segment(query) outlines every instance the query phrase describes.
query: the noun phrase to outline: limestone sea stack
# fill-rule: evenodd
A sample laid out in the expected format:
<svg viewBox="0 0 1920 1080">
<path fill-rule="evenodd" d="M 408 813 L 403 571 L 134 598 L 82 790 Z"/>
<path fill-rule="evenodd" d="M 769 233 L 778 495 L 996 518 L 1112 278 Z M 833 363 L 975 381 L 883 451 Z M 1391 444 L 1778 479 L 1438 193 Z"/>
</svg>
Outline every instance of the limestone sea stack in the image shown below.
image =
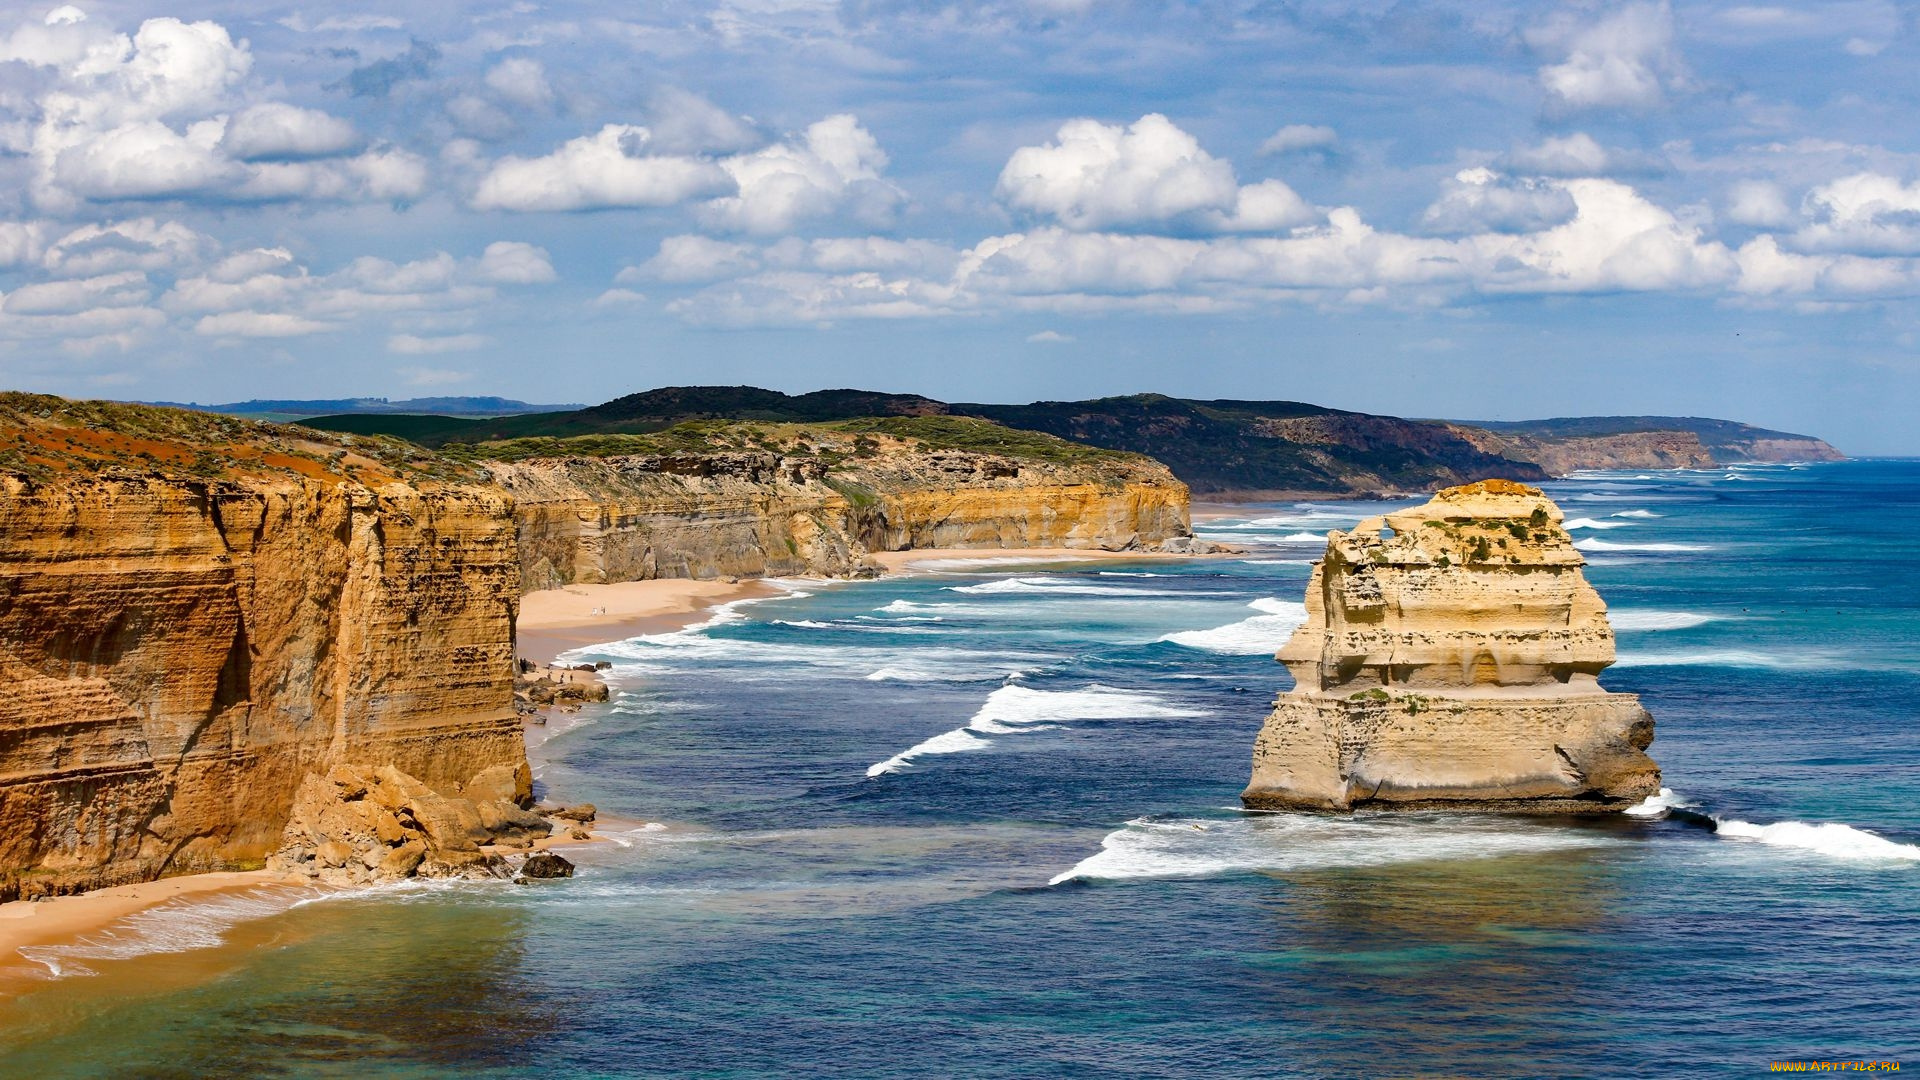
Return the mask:
<svg viewBox="0 0 1920 1080">
<path fill-rule="evenodd" d="M 1363 521 L 1351 532 L 1330 532 L 1324 558 L 1314 565 L 1305 600 L 1308 618 L 1278 654 L 1297 684 L 1278 699 L 1256 740 L 1246 806 L 1263 809 L 1451 808 L 1552 813 L 1619 811 L 1659 791 L 1660 769 L 1646 753 L 1655 724 L 1634 695 L 1604 691 L 1597 677 L 1616 657 L 1605 605 L 1581 573 L 1584 561 L 1561 524 L 1564 515 L 1540 490 L 1507 480 L 1489 480 L 1441 491 L 1426 505 Z"/>
</svg>

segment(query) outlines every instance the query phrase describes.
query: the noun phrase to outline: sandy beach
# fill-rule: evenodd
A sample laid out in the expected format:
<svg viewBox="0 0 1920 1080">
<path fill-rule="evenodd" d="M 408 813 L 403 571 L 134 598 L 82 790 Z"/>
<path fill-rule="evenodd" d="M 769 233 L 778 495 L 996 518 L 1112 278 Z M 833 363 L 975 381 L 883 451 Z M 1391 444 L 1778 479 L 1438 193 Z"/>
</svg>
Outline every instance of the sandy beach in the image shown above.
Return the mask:
<svg viewBox="0 0 1920 1080">
<path fill-rule="evenodd" d="M 697 621 L 694 617 L 714 606 L 735 600 L 775 595 L 778 590 L 758 580 L 729 582 L 678 579 L 659 579 L 621 583 L 576 585 L 524 594 L 516 627 L 518 656 L 544 665 L 566 650 L 648 634 L 670 632 Z"/>
<path fill-rule="evenodd" d="M 206 899 L 262 886 L 307 884 L 304 879 L 261 870 L 205 873 L 112 887 L 80 895 L 0 904 L 0 992 L 4 992 L 12 974 L 32 975 L 40 969 L 14 971 L 26 962 L 15 953 L 21 947 L 68 942 L 108 927 L 129 915 L 186 897 Z"/>
</svg>

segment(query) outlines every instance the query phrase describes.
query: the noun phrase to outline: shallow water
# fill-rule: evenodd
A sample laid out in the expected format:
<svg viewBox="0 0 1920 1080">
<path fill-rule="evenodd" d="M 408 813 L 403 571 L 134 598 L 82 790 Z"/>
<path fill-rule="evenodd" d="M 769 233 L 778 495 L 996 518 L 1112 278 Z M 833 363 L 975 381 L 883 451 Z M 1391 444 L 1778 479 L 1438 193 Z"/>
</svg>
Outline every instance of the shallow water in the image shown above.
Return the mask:
<svg viewBox="0 0 1920 1080">
<path fill-rule="evenodd" d="M 1555 486 L 1619 627 L 1621 662 L 1604 681 L 1642 694 L 1660 724 L 1653 751 L 1687 817 L 1549 821 L 1482 815 L 1248 815 L 1235 809 L 1254 732 L 1286 673 L 1268 656 L 1303 615 L 1298 602 L 1322 532 L 1382 508 L 1356 504 L 1266 506 L 1204 531 L 1257 547 L 1246 559 L 1024 566 L 960 564 L 926 576 L 849 584 L 792 583 L 789 597 L 734 606 L 707 628 L 583 651 L 616 664 L 617 699 L 551 737 L 541 783 L 620 816 L 665 823 L 577 853 L 580 876 L 561 884 L 419 886 L 218 920 L 157 918 L 129 931 L 177 952 L 120 951 L 0 1008 L 0 1076 L 1183 1075 L 1188 1076 L 1748 1074 L 1779 1058 L 1920 1059 L 1920 737 L 1920 596 L 1912 563 L 1920 527 L 1920 463 L 1868 463 L 1585 476 Z"/>
</svg>

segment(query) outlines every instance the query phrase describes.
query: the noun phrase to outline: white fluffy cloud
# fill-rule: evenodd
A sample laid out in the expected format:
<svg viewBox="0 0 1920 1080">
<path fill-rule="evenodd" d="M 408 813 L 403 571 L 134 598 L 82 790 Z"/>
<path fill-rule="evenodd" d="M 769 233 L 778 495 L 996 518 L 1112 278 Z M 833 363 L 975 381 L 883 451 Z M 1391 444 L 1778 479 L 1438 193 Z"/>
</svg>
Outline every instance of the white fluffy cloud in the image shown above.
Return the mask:
<svg viewBox="0 0 1920 1080">
<path fill-rule="evenodd" d="M 428 183 L 424 160 L 402 150 L 384 146 L 351 157 L 365 142 L 349 122 L 321 111 L 276 101 L 246 103 L 243 91 L 255 61 L 249 47 L 215 22 L 147 19 L 132 36 L 114 33 L 87 20 L 57 13 L 62 18 L 40 27 L 21 27 L 0 45 L 0 59 L 16 59 L 48 74 L 44 88 L 25 106 L 31 128 L 21 141 L 32 165 L 31 194 L 38 206 L 55 213 L 73 213 L 88 203 L 165 199 L 228 201 L 329 200 L 409 200 L 421 194 Z"/>
<path fill-rule="evenodd" d="M 238 161 L 295 161 L 339 156 L 357 149 L 363 140 L 350 122 L 318 110 L 308 109 L 281 102 L 269 102 L 250 107 L 234 115 L 227 123 L 221 145 L 227 154 Z"/>
<path fill-rule="evenodd" d="M 1564 60 L 1540 68 L 1539 80 L 1553 106 L 1570 109 L 1605 108 L 1652 108 L 1664 103 L 1668 91 L 1685 85 L 1685 68 L 1676 46 L 1673 12 L 1664 0 L 1658 3 L 1631 3 L 1618 8 L 1591 22 L 1581 22 L 1569 14 L 1549 22 L 1527 35 L 1536 48 L 1562 53 Z"/>
<path fill-rule="evenodd" d="M 999 176 L 996 195 L 1009 206 L 1081 230 L 1181 225 L 1215 231 L 1269 231 L 1303 223 L 1316 214 L 1290 187 L 1275 179 L 1241 188 L 1230 163 L 1212 156 L 1193 137 L 1161 114 L 1149 114 L 1125 127 L 1082 118 L 1063 124 L 1050 144 L 1016 149 Z"/>
<path fill-rule="evenodd" d="M 874 239 L 865 259 L 836 260 L 826 241 L 784 241 L 758 249 L 732 244 L 723 265 L 709 258 L 700 280 L 729 277 L 667 306 L 694 322 L 820 324 L 842 319 L 895 318 L 1001 310 L 1087 313 L 1122 309 L 1198 313 L 1295 300 L 1325 304 L 1432 303 L 1474 295 L 1714 290 L 1734 284 L 1742 270 L 1733 253 L 1621 182 L 1590 178 L 1538 183 L 1570 200 L 1573 210 L 1564 221 L 1522 232 L 1481 231 L 1453 238 L 1417 237 L 1376 229 L 1351 208 L 1335 208 L 1320 225 L 1292 229 L 1286 236 L 1221 236 L 1205 238 L 1082 230 L 1051 226 L 988 238 L 962 251 Z M 888 251 L 890 243 L 912 252 Z"/>
<path fill-rule="evenodd" d="M 721 160 L 720 165 L 737 185 L 738 194 L 709 201 L 700 211 L 700 218 L 710 226 L 753 233 L 778 233 L 792 230 L 806 220 L 840 213 L 870 227 L 887 225 L 905 199 L 904 193 L 880 176 L 889 161 L 875 137 L 850 114 L 830 116 L 809 126 L 799 138 Z"/>
<path fill-rule="evenodd" d="M 651 133 L 644 127 L 609 123 L 595 134 L 570 140 L 549 155 L 536 158 L 507 157 L 494 164 L 481 180 L 471 202 L 476 209 L 522 211 L 571 211 L 628 207 L 660 207 L 720 193 L 734 187 L 730 174 L 712 161 L 688 156 L 650 153 Z"/>
<path fill-rule="evenodd" d="M 1795 244 L 1808 250 L 1839 251 L 1860 254 L 1920 254 L 1920 182 L 1904 184 L 1895 178 L 1878 173 L 1866 172 L 1843 177 L 1812 189 L 1805 198 L 1805 211 L 1816 220 L 1794 235 Z"/>
<path fill-rule="evenodd" d="M 474 275 L 477 280 L 498 284 L 536 284 L 552 282 L 558 278 L 546 249 L 522 242 L 499 241 L 488 245 L 479 260 Z"/>
<path fill-rule="evenodd" d="M 1483 232 L 1522 233 L 1554 226 L 1572 219 L 1578 208 L 1564 185 L 1538 179 L 1505 177 L 1485 167 L 1463 170 L 1442 184 L 1442 195 L 1423 213 L 1422 225 L 1429 230 L 1441 234 L 1465 234 Z"/>
</svg>

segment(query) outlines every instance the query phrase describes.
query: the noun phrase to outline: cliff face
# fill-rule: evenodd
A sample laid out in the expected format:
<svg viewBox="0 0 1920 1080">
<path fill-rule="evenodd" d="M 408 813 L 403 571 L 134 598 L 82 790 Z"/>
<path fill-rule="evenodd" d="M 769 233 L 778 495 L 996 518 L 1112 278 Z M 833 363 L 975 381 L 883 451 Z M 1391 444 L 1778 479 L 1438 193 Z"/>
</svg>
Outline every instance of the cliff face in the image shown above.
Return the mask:
<svg viewBox="0 0 1920 1080">
<path fill-rule="evenodd" d="M 302 781 L 344 761 L 389 764 L 449 793 L 490 767 L 520 768 L 525 756 L 511 701 L 511 646 L 519 583 L 510 500 L 491 487 L 433 479 L 363 455 L 352 442 L 290 442 L 267 427 L 219 418 L 186 422 L 164 410 L 124 410 L 104 429 L 99 405 L 0 394 L 0 671 L 9 692 L 0 698 L 0 899 L 61 893 L 190 871 L 258 865 L 277 846 Z"/>
<path fill-rule="evenodd" d="M 929 449 L 910 440 L 809 432 L 804 453 L 797 448 L 692 454 L 618 454 L 596 457 L 545 457 L 486 463 L 493 480 L 517 501 L 522 579 L 527 589 L 655 578 L 857 573 L 868 551 L 942 547 L 1148 549 L 1190 535 L 1186 489 L 1159 465 L 1138 458 L 1096 463 L 1050 463 L 954 449 Z"/>
<path fill-rule="evenodd" d="M 1604 692 L 1596 677 L 1615 657 L 1604 604 L 1581 574 L 1582 559 L 1562 527 L 1560 510 L 1536 489 L 1497 479 L 1442 491 L 1424 506 L 1362 522 L 1352 533 L 1333 532 L 1306 591 L 1307 621 L 1277 655 L 1297 680 L 1294 690 L 1280 697 L 1257 738 L 1245 804 L 1256 808 L 1456 807 L 1553 812 L 1621 810 L 1658 790 L 1659 770 L 1644 751 L 1652 741 L 1653 721 L 1632 695 Z"/>
<path fill-rule="evenodd" d="M 1488 452 L 1534 463 L 1553 476 L 1564 476 L 1577 471 L 1596 469 L 1645 469 L 1704 468 L 1716 465 L 1716 457 L 1695 432 L 1683 431 L 1649 431 L 1587 436 L 1545 437 L 1523 434 L 1498 434 L 1471 428 L 1457 427 L 1463 434 L 1473 438 Z"/>
</svg>

